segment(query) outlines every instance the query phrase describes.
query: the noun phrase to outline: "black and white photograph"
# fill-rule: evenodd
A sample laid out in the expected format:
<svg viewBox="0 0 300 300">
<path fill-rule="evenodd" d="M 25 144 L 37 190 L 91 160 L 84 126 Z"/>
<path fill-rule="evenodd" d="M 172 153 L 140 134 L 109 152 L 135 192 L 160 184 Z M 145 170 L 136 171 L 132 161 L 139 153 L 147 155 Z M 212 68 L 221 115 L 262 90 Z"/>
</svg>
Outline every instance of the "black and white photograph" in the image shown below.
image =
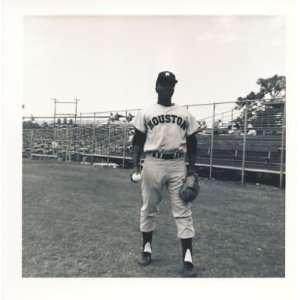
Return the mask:
<svg viewBox="0 0 300 300">
<path fill-rule="evenodd" d="M 6 299 L 114 299 L 125 298 L 146 300 L 156 298 L 188 299 L 198 297 L 204 299 L 296 299 L 297 242 L 296 235 L 296 155 L 299 149 L 296 126 L 297 120 L 295 77 L 296 37 L 294 1 L 275 0 L 272 6 L 269 0 L 253 1 L 229 1 L 227 6 L 219 1 L 180 4 L 175 0 L 173 8 L 170 1 L 146 5 L 133 0 L 126 3 L 87 0 L 85 4 L 74 1 L 72 8 L 67 1 L 36 1 L 3 0 L 3 102 L 1 114 L 1 153 L 2 235 L 1 274 Z"/>
<path fill-rule="evenodd" d="M 278 16 L 134 16 L 80 17 L 25 17 L 24 22 L 23 125 L 22 276 L 30 277 L 285 277 L 285 213 L 285 106 L 286 102 L 285 47 L 285 19 Z"/>
</svg>

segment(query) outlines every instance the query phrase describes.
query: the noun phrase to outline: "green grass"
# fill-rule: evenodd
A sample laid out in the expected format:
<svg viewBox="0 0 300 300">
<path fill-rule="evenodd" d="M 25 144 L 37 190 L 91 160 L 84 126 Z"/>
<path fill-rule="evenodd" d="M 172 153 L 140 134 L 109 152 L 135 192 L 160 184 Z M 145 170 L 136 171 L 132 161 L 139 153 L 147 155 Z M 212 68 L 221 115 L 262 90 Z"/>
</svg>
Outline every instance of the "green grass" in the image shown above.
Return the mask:
<svg viewBox="0 0 300 300">
<path fill-rule="evenodd" d="M 136 261 L 141 252 L 141 237 L 139 231 L 139 212 L 141 201 L 139 185 L 131 183 L 129 179 L 130 170 L 104 168 L 64 163 L 40 161 L 24 161 L 23 166 L 23 277 L 179 277 L 181 268 L 180 259 L 181 252 L 179 242 L 176 238 L 175 225 L 170 212 L 168 199 L 162 202 L 158 222 L 158 229 L 153 236 L 153 264 L 144 268 L 139 266 Z M 194 262 L 199 277 L 284 277 L 284 192 L 276 187 L 248 185 L 242 186 L 238 183 L 209 180 L 202 178 L 199 198 L 194 203 L 193 212 L 196 235 L 194 242 Z"/>
</svg>

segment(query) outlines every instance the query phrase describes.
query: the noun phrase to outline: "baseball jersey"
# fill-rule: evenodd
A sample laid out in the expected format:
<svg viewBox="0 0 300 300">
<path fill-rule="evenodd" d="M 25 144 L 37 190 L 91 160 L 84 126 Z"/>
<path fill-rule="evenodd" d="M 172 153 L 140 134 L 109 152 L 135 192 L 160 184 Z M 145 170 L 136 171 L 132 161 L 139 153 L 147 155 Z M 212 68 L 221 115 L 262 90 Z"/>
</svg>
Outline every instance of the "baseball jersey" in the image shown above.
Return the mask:
<svg viewBox="0 0 300 300">
<path fill-rule="evenodd" d="M 144 151 L 165 151 L 178 150 L 186 152 L 186 137 L 198 131 L 199 125 L 195 118 L 193 117 L 185 107 L 174 104 L 170 106 L 164 106 L 159 104 L 155 104 L 147 109 L 138 111 L 133 123 L 136 129 L 146 134 L 146 140 L 144 146 Z"/>
</svg>

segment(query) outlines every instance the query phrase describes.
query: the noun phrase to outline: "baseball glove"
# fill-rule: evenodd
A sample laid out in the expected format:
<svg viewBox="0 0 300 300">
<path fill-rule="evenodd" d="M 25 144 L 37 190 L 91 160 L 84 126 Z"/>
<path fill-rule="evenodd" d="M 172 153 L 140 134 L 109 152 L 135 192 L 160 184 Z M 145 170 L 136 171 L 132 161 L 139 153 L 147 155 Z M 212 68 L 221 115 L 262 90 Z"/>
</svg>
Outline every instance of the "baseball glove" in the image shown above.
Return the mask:
<svg viewBox="0 0 300 300">
<path fill-rule="evenodd" d="M 192 171 L 188 171 L 185 179 L 181 187 L 180 186 L 179 194 L 180 198 L 184 201 L 182 202 L 186 203 L 186 204 L 193 201 L 197 196 L 199 192 L 199 178 L 197 173 Z"/>
</svg>

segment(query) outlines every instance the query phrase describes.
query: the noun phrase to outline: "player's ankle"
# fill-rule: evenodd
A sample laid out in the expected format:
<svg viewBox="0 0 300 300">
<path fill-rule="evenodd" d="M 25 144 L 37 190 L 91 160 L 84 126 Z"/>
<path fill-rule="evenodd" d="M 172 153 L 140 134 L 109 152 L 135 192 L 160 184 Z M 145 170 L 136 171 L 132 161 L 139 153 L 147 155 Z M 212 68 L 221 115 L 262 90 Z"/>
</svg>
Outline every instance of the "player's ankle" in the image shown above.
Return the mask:
<svg viewBox="0 0 300 300">
<path fill-rule="evenodd" d="M 193 263 L 192 262 L 192 238 L 189 238 L 185 239 L 181 239 L 182 251 L 182 256 L 183 262 Z"/>
<path fill-rule="evenodd" d="M 142 237 L 143 241 L 142 245 L 143 249 L 143 253 L 150 253 L 151 255 L 152 251 L 152 236 L 153 232 L 151 231 L 149 232 L 142 232 Z"/>
</svg>

